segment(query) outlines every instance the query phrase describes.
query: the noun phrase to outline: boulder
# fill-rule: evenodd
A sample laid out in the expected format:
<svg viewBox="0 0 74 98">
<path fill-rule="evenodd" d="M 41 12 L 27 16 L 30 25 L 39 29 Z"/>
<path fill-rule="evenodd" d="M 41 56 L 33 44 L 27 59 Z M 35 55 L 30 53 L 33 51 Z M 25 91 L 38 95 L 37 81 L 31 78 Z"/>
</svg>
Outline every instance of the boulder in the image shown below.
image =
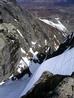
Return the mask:
<svg viewBox="0 0 74 98">
<path fill-rule="evenodd" d="M 25 95 L 20 98 L 47 98 L 47 96 L 50 92 L 51 94 L 51 91 L 55 89 L 59 83 L 63 80 L 65 76 L 59 75 L 54 75 L 49 72 L 44 72 L 40 78 L 31 90 Z M 49 96 L 49 98 L 50 98 L 50 97 Z"/>
<path fill-rule="evenodd" d="M 56 89 L 55 87 L 55 89 L 52 93 L 51 97 L 50 96 L 48 93 L 48 97 L 45 98 L 49 98 L 74 98 L 74 78 L 70 77 L 68 77 L 64 79 L 57 87 Z"/>
</svg>

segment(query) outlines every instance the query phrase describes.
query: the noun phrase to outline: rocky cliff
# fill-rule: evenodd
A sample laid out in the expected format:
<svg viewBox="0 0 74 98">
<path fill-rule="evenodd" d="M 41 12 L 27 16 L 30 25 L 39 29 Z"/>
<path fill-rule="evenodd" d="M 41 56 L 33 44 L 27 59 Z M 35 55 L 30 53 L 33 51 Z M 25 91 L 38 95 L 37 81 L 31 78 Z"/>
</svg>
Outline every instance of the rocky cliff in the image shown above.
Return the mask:
<svg viewBox="0 0 74 98">
<path fill-rule="evenodd" d="M 62 32 L 51 26 L 49 26 L 42 22 L 38 19 L 36 18 L 28 12 L 25 10 L 24 12 L 15 2 L 15 0 L 14 1 L 12 0 L 0 0 L 0 29 L 1 35 L 0 40 L 2 41 L 1 44 L 1 53 L 3 50 L 3 55 L 5 56 L 2 56 L 2 53 L 0 57 L 2 60 L 0 60 L 1 61 L 3 61 L 0 64 L 2 66 L 1 70 L 3 69 L 3 71 L 1 71 L 1 74 L 2 77 L 0 81 L 6 77 L 3 77 L 2 74 L 3 72 L 3 75 L 6 75 L 6 73 L 9 73 L 9 76 L 12 69 L 13 71 L 13 67 L 12 66 L 16 65 L 17 61 L 19 60 L 20 56 L 15 56 L 20 54 L 17 50 L 21 47 L 27 52 L 31 49 L 29 48 L 34 48 L 35 51 L 42 51 L 42 47 L 44 47 L 46 45 L 51 46 L 52 50 L 52 51 L 57 49 L 55 48 L 58 47 L 60 43 L 64 40 L 65 36 L 63 35 L 67 33 L 68 32 Z M 33 42 L 37 42 L 36 43 L 35 47 L 32 47 L 33 43 L 32 45 Z M 15 60 L 14 62 L 14 58 L 16 58 Z"/>
<path fill-rule="evenodd" d="M 32 42 L 31 44 L 32 40 L 34 42 L 38 42 L 36 43 L 42 46 L 46 45 L 45 44 L 45 40 L 47 40 L 49 46 L 50 44 L 55 51 L 55 47 L 54 44 L 58 45 L 63 41 L 64 37 L 64 32 L 60 32 L 60 31 L 56 29 L 51 26 L 49 26 L 35 18 L 35 17 L 25 10 L 24 12 L 18 5 L 17 7 L 17 5 L 10 2 L 6 2 L 0 1 L 1 6 L 0 8 L 2 13 L 1 17 L 2 16 L 4 22 L 11 23 L 18 29 L 21 34 L 21 37 L 19 33 L 19 35 L 21 40 L 20 43 L 21 41 L 21 45 L 25 50 L 26 51 L 30 50 L 28 49 L 32 46 Z M 54 36 L 55 34 L 56 38 Z"/>
<path fill-rule="evenodd" d="M 16 4 L 15 0 L 0 0 L 0 82 L 3 81 L 7 80 L 15 71 L 18 63 L 20 62 L 22 56 L 23 54 L 23 57 L 27 56 L 28 57 L 33 57 L 33 54 L 30 52 L 34 52 L 41 53 L 40 56 L 38 53 L 38 56 L 42 64 L 43 60 L 41 61 L 41 59 L 44 59 L 43 56 L 48 54 L 48 58 L 45 59 L 48 59 L 63 53 L 64 51 L 68 49 L 68 50 L 74 47 L 74 36 L 73 32 L 70 36 L 68 36 L 68 32 L 59 31 L 58 29 L 52 26 L 46 24 L 41 21 L 37 18 L 36 18 L 27 11 L 25 10 L 23 11 L 20 7 L 20 6 Z M 74 98 L 74 82 L 73 73 L 72 76 L 60 75 L 53 75 L 52 73 L 48 72 L 44 72 L 34 86 L 27 94 L 22 96 L 22 98 Z M 50 47 L 51 47 L 51 51 L 47 52 L 47 54 L 42 54 Z M 21 47 L 23 49 L 25 53 L 22 54 Z M 67 38 L 67 40 L 63 43 L 61 43 L 65 40 L 66 36 L 67 36 Z"/>
</svg>

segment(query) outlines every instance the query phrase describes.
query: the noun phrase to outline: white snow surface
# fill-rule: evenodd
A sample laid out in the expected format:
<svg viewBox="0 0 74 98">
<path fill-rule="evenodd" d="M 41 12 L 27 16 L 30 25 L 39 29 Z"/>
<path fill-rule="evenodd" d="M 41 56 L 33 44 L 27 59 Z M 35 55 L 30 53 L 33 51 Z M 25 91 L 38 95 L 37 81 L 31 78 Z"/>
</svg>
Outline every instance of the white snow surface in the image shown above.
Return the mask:
<svg viewBox="0 0 74 98">
<path fill-rule="evenodd" d="M 64 52 L 64 53 L 58 56 L 52 58 L 46 61 L 44 61 L 35 73 L 32 78 L 29 82 L 28 84 L 21 95 L 21 96 L 26 94 L 34 85 L 39 79 L 41 76 L 43 72 L 48 71 L 54 74 L 67 75 L 71 75 L 72 73 L 73 71 L 74 73 L 74 48 L 73 48 L 69 50 Z"/>
<path fill-rule="evenodd" d="M 33 63 L 33 62 L 28 61 L 28 60 L 27 58 L 23 58 L 25 61 L 26 62 L 29 64 L 29 67 L 32 73 L 32 75 L 33 76 L 29 77 L 27 75 L 23 77 L 23 78 L 19 80 L 13 81 L 10 80 L 6 81 L 6 83 L 0 86 L 0 98 L 20 98 L 20 96 L 25 95 L 34 85 L 39 79 L 41 76 L 43 72 L 48 71 L 54 74 L 67 75 L 71 75 L 72 73 L 73 71 L 74 73 L 74 48 L 71 49 L 66 51 L 60 55 L 47 60 L 48 61 L 44 61 L 41 65 Z"/>
<path fill-rule="evenodd" d="M 55 18 L 57 22 L 58 23 L 55 23 L 49 20 L 45 19 L 43 19 L 39 18 L 39 20 L 44 22 L 45 23 L 54 27 L 61 31 L 66 32 L 67 30 L 67 28 L 60 22 L 59 18 Z"/>
</svg>

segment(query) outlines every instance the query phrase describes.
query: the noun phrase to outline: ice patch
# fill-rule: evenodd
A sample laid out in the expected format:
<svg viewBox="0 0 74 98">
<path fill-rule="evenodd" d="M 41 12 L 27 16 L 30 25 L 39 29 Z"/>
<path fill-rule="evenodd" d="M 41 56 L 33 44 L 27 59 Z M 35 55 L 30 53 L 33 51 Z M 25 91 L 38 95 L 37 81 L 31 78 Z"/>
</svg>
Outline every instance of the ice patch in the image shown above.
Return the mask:
<svg viewBox="0 0 74 98">
<path fill-rule="evenodd" d="M 17 29 L 17 31 L 22 38 L 24 38 L 20 31 Z"/>
</svg>

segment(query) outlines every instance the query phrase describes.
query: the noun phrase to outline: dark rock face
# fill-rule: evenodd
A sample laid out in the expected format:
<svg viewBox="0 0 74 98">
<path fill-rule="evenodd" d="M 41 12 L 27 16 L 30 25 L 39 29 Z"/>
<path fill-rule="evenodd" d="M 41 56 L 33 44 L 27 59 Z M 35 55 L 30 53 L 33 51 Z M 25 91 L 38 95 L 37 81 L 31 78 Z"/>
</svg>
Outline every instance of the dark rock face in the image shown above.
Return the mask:
<svg viewBox="0 0 74 98">
<path fill-rule="evenodd" d="M 50 97 L 49 93 L 47 98 L 74 98 L 74 78 L 68 77 L 69 78 L 65 78 L 57 87 L 57 89 L 56 87 L 54 91 L 51 96 L 52 97 Z"/>
<path fill-rule="evenodd" d="M 55 89 L 57 86 L 66 76 L 56 75 L 52 75 L 52 74 L 48 72 L 44 72 L 40 79 L 38 81 L 35 85 L 25 96 L 21 97 L 22 98 L 47 98 L 47 95 L 52 93 L 50 92 Z M 50 97 L 49 96 L 49 98 L 50 98 Z"/>
</svg>

